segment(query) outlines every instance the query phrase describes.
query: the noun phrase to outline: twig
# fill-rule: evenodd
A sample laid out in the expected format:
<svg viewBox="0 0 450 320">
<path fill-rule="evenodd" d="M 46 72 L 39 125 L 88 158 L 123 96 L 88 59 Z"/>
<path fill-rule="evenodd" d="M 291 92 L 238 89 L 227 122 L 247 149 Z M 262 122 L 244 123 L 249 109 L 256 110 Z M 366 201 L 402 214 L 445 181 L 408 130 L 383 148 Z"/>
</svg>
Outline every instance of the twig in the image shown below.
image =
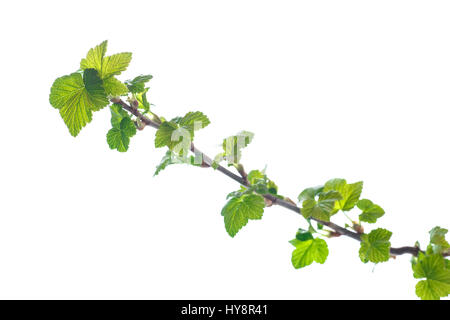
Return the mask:
<svg viewBox="0 0 450 320">
<path fill-rule="evenodd" d="M 158 129 L 160 125 L 144 115 L 135 107 L 129 105 L 121 99 L 116 98 L 111 100 L 114 103 L 121 105 L 123 109 L 128 111 L 142 121 L 146 125 Z M 332 222 L 324 221 L 311 217 L 311 219 L 333 230 L 336 234 L 349 237 L 360 242 L 362 234 L 351 231 Z M 219 164 L 216 170 L 217 170 L 242 185 L 248 188 L 249 184 L 247 178 L 247 174 L 241 164 L 236 168 L 241 176 L 237 175 Z M 301 215 L 301 209 L 296 205 L 290 201 L 278 198 L 270 194 L 264 194 L 264 198 L 268 200 L 273 204 L 276 204 Z M 416 257 L 421 251 L 418 247 L 404 246 L 405 247 L 390 248 L 390 254 L 396 256 L 406 254 L 410 254 Z M 211 167 L 212 161 L 210 157 L 209 157 L 201 151 L 192 143 L 190 150 L 196 155 L 200 155 L 202 160 L 202 167 Z M 442 256 L 450 256 L 450 252 L 444 252 Z"/>
</svg>

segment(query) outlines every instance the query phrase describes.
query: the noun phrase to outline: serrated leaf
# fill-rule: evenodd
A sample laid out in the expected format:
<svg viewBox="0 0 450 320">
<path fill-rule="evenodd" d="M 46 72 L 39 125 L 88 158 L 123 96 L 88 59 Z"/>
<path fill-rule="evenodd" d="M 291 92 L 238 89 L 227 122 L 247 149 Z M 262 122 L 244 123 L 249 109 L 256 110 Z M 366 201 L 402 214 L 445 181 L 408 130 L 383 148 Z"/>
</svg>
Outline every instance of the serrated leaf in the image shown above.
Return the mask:
<svg viewBox="0 0 450 320">
<path fill-rule="evenodd" d="M 434 245 L 434 252 L 439 253 L 446 249 L 450 248 L 450 246 L 448 242 L 445 238 L 446 234 L 449 233 L 447 229 L 436 226 L 429 232 L 430 236 L 430 243 Z"/>
<path fill-rule="evenodd" d="M 155 170 L 154 176 L 158 175 L 162 170 L 164 170 L 167 166 L 175 164 L 189 164 L 195 166 L 201 166 L 201 161 L 197 163 L 194 156 L 186 157 L 182 157 L 176 156 L 172 151 L 168 150 L 161 160 L 160 164 L 156 167 L 156 172 Z"/>
<path fill-rule="evenodd" d="M 324 221 L 330 221 L 330 217 L 332 213 L 335 206 L 336 201 L 340 200 L 342 197 L 339 192 L 335 191 L 324 192 L 319 194 L 319 197 L 317 201 L 313 199 L 308 199 L 303 201 L 301 211 L 302 215 L 306 218 L 310 218 L 310 217 Z"/>
<path fill-rule="evenodd" d="M 121 130 L 116 128 L 113 128 L 108 131 L 107 136 L 107 142 L 111 150 L 112 149 L 116 149 L 120 152 L 125 152 L 127 151 L 129 146 L 130 138 L 123 134 Z"/>
<path fill-rule="evenodd" d="M 151 75 L 140 75 L 131 80 L 128 80 L 124 83 L 127 85 L 129 91 L 133 93 L 139 93 L 143 92 L 146 88 L 145 89 L 145 85 L 149 80 L 153 79 Z"/>
<path fill-rule="evenodd" d="M 126 118 L 123 118 L 120 124 L 120 127 L 121 131 L 129 137 L 131 138 L 132 137 L 136 134 L 137 130 L 135 125 L 132 120 L 128 117 L 124 117 Z"/>
<path fill-rule="evenodd" d="M 130 62 L 132 57 L 132 53 L 128 52 L 123 52 L 125 53 L 120 53 L 105 57 L 103 61 L 101 72 L 102 79 L 107 78 L 111 76 L 121 74 L 121 72 L 126 70 Z"/>
<path fill-rule="evenodd" d="M 322 186 L 317 186 L 315 187 L 307 188 L 302 191 L 299 195 L 298 198 L 299 202 L 301 202 L 305 200 L 314 200 L 317 195 L 322 192 L 324 187 Z"/>
<path fill-rule="evenodd" d="M 120 53 L 105 57 L 107 46 L 107 41 L 104 41 L 99 45 L 89 50 L 86 58 L 82 59 L 80 65 L 81 70 L 92 68 L 97 70 L 101 79 L 105 79 L 114 75 L 118 75 L 127 68 L 131 60 L 132 55 L 130 52 Z"/>
<path fill-rule="evenodd" d="M 258 180 L 263 179 L 265 178 L 265 174 L 264 174 L 259 170 L 253 170 L 249 172 L 247 176 L 247 179 L 251 185 L 256 183 Z"/>
<path fill-rule="evenodd" d="M 379 228 L 372 231 L 368 234 L 361 235 L 361 244 L 359 252 L 360 257 L 361 261 L 365 263 L 369 261 L 376 263 L 388 261 L 390 256 L 390 239 L 393 233 L 383 228 Z"/>
<path fill-rule="evenodd" d="M 191 134 L 193 138 L 194 135 L 194 131 L 197 130 L 204 128 L 210 124 L 210 121 L 206 115 L 205 116 L 202 112 L 196 111 L 198 112 L 188 112 L 184 117 L 179 120 L 179 125 L 184 128 L 186 128 Z"/>
<path fill-rule="evenodd" d="M 156 133 L 155 140 L 155 146 L 156 148 L 167 146 L 169 149 L 182 156 L 187 154 L 194 136 L 194 131 L 206 126 L 210 123 L 208 118 L 202 112 L 190 112 L 181 118 L 179 117 L 162 123 Z"/>
<path fill-rule="evenodd" d="M 180 127 L 175 123 L 170 121 L 164 121 L 160 126 L 155 135 L 155 147 L 159 148 L 162 147 L 169 146 L 167 147 L 172 148 L 174 144 L 178 143 L 178 139 L 177 141 L 173 141 L 172 136 L 175 130 L 176 130 Z"/>
<path fill-rule="evenodd" d="M 100 44 L 95 47 L 90 49 L 87 54 L 86 58 L 81 60 L 80 67 L 82 70 L 90 68 L 96 69 L 100 74 L 100 72 L 102 68 L 103 59 L 106 53 L 107 47 L 107 39 Z"/>
<path fill-rule="evenodd" d="M 154 176 L 158 175 L 158 174 L 168 166 L 174 163 L 173 160 L 173 153 L 169 150 L 168 150 L 161 160 L 160 164 L 156 167 L 156 172 L 155 170 Z"/>
<path fill-rule="evenodd" d="M 60 111 L 60 114 L 70 131 L 71 135 L 76 136 L 84 126 L 92 120 L 92 112 L 100 110 L 109 103 L 104 89 L 102 85 L 102 81 L 98 76 L 97 72 L 93 69 L 86 69 L 83 74 L 79 73 L 73 73 L 70 75 L 61 77 L 55 80 L 51 88 L 50 99 L 51 105 Z"/>
<path fill-rule="evenodd" d="M 290 241 L 291 244 L 295 246 L 296 249 L 293 251 L 291 260 L 293 265 L 296 269 L 302 268 L 312 264 L 314 261 L 318 263 L 323 264 L 326 260 L 329 253 L 327 243 L 323 239 L 317 238 L 315 239 L 311 239 L 304 241 L 297 239 Z"/>
<path fill-rule="evenodd" d="M 385 213 L 385 211 L 379 206 L 375 204 L 371 201 L 367 199 L 362 199 L 357 202 L 357 207 L 362 210 L 362 212 L 359 216 L 360 221 L 362 221 L 370 223 L 374 223 L 376 222 L 378 218 L 382 217 Z"/>
<path fill-rule="evenodd" d="M 249 219 L 261 219 L 262 217 L 265 205 L 264 199 L 262 196 L 254 194 L 244 194 L 243 196 L 231 198 L 223 208 L 221 213 L 224 218 L 225 226 L 226 230 L 231 237 L 235 236 L 239 230 L 247 224 Z"/>
<path fill-rule="evenodd" d="M 109 77 L 103 81 L 103 86 L 107 94 L 114 96 L 119 96 L 126 95 L 128 92 L 127 86 L 114 77 Z"/>
<path fill-rule="evenodd" d="M 350 184 L 347 184 L 346 179 L 333 179 L 326 182 L 323 191 L 325 192 L 333 190 L 338 192 L 342 195 L 342 199 L 336 203 L 335 211 L 341 210 L 348 211 L 352 209 L 356 204 L 361 194 L 363 185 L 362 181 Z"/>
<path fill-rule="evenodd" d="M 447 297 L 450 293 L 450 269 L 447 268 L 444 258 L 439 254 L 424 255 L 420 253 L 417 263 L 413 264 L 414 277 L 418 279 L 425 278 L 427 279 L 419 281 L 416 286 L 416 292 L 417 296 L 424 300 L 438 300 L 442 297 Z"/>
<path fill-rule="evenodd" d="M 120 128 L 120 124 L 123 118 L 128 117 L 129 117 L 127 112 L 118 104 L 113 104 L 110 106 L 111 116 L 111 125 L 115 128 L 121 129 Z"/>
<path fill-rule="evenodd" d="M 253 139 L 254 134 L 248 131 L 241 131 L 236 135 L 228 137 L 224 139 L 222 145 L 224 152 L 224 157 L 228 162 L 230 164 L 236 164 L 240 162 L 241 156 L 241 150 L 250 144 Z"/>
<path fill-rule="evenodd" d="M 136 99 L 138 102 L 139 103 L 138 108 L 143 109 L 145 113 L 150 111 L 150 104 L 147 99 L 147 97 L 146 95 L 149 89 L 150 88 L 145 88 L 143 91 L 136 94 L 135 95 Z"/>
<path fill-rule="evenodd" d="M 128 149 L 130 141 L 130 138 L 136 134 L 136 127 L 132 121 L 129 117 L 124 117 L 120 123 L 119 128 L 114 127 L 108 131 L 107 136 L 107 140 L 108 144 L 111 149 L 116 149 L 120 152 L 126 152 Z"/>
</svg>

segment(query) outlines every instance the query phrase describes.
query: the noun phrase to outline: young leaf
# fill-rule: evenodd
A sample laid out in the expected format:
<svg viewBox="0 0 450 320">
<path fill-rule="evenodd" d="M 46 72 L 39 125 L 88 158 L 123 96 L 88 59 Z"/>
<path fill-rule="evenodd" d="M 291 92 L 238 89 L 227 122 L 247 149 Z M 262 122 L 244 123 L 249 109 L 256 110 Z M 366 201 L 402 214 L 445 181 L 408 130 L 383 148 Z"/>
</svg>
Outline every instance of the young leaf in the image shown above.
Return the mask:
<svg viewBox="0 0 450 320">
<path fill-rule="evenodd" d="M 311 232 L 310 231 L 302 230 L 304 229 L 299 229 L 296 234 L 296 239 L 300 241 L 305 241 L 314 239 Z"/>
<path fill-rule="evenodd" d="M 115 128 L 121 129 L 120 128 L 120 124 L 123 118 L 128 117 L 129 117 L 127 112 L 118 104 L 113 104 L 110 106 L 111 116 L 111 125 Z"/>
<path fill-rule="evenodd" d="M 101 79 L 105 79 L 112 76 L 118 75 L 127 68 L 131 60 L 132 55 L 130 52 L 120 53 L 105 57 L 106 50 L 107 46 L 107 41 L 104 41 L 99 45 L 94 48 L 89 50 L 86 58 L 81 60 L 80 68 L 84 70 L 85 69 L 92 68 L 97 70 Z"/>
<path fill-rule="evenodd" d="M 385 213 L 385 211 L 379 206 L 375 204 L 371 201 L 367 199 L 362 199 L 357 202 L 357 207 L 362 210 L 362 212 L 359 216 L 360 221 L 362 221 L 370 223 L 374 223 L 376 222 L 378 218 L 382 217 Z"/>
<path fill-rule="evenodd" d="M 225 138 L 222 144 L 224 152 L 224 159 L 226 159 L 230 165 L 233 164 L 238 164 L 241 158 L 241 150 L 250 144 L 253 139 L 254 135 L 253 133 L 246 131 L 241 131 L 236 135 Z"/>
<path fill-rule="evenodd" d="M 223 208 L 221 213 L 224 218 L 225 226 L 226 230 L 231 237 L 235 236 L 239 230 L 247 224 L 249 219 L 261 219 L 262 217 L 265 205 L 264 199 L 261 195 L 253 194 L 245 194 L 239 197 L 234 197 L 229 200 L 227 204 Z"/>
<path fill-rule="evenodd" d="M 136 99 L 138 102 L 139 103 L 138 108 L 142 109 L 144 110 L 144 114 L 150 111 L 150 104 L 147 99 L 147 97 L 146 95 L 149 89 L 150 88 L 145 88 L 143 91 L 135 94 Z"/>
<path fill-rule="evenodd" d="M 253 170 L 249 172 L 247 176 L 247 179 L 251 185 L 252 185 L 258 182 L 257 181 L 265 178 L 265 174 L 258 170 Z"/>
<path fill-rule="evenodd" d="M 314 200 L 316 196 L 322 192 L 324 187 L 322 186 L 316 186 L 318 187 L 313 187 L 304 189 L 299 195 L 298 198 L 299 202 L 301 202 L 305 200 Z"/>
<path fill-rule="evenodd" d="M 419 281 L 416 286 L 416 292 L 417 296 L 424 300 L 438 300 L 442 297 L 447 297 L 450 293 L 450 270 L 446 264 L 444 258 L 439 254 L 426 255 L 420 254 L 415 264 L 413 264 L 414 277 L 418 279 L 425 278 L 426 280 Z"/>
<path fill-rule="evenodd" d="M 147 82 L 152 79 L 152 75 L 141 75 L 136 77 L 132 80 L 129 80 L 125 81 L 125 83 L 131 93 L 139 93 L 143 92 L 146 88 L 145 87 L 146 82 Z"/>
<path fill-rule="evenodd" d="M 173 141 L 172 139 L 172 135 L 179 127 L 177 124 L 171 121 L 166 121 L 161 124 L 159 129 L 156 131 L 155 138 L 155 148 L 156 146 L 158 148 L 168 146 L 170 150 L 179 141 Z"/>
<path fill-rule="evenodd" d="M 289 242 L 296 248 L 293 252 L 291 261 L 293 265 L 296 269 L 302 268 L 312 264 L 314 261 L 318 263 L 323 264 L 326 260 L 329 253 L 327 243 L 323 239 L 317 238 L 313 239 L 309 239 L 305 241 L 300 240 L 297 238 Z"/>
<path fill-rule="evenodd" d="M 123 119 L 122 120 L 120 124 L 120 128 L 123 133 L 129 137 L 133 137 L 136 134 L 137 130 L 135 125 L 132 120 L 128 117 L 127 117 Z"/>
<path fill-rule="evenodd" d="M 107 94 L 114 96 L 120 96 L 125 95 L 129 92 L 127 88 L 124 84 L 114 77 L 109 77 L 103 81 L 103 86 Z"/>
<path fill-rule="evenodd" d="M 162 123 L 156 133 L 155 140 L 155 146 L 156 148 L 167 146 L 173 151 L 180 155 L 186 155 L 190 147 L 191 142 L 194 136 L 194 131 L 205 127 L 210 123 L 208 118 L 202 112 L 190 112 L 180 119 L 179 117 Z"/>
<path fill-rule="evenodd" d="M 161 160 L 160 164 L 156 167 L 156 172 L 155 170 L 154 176 L 158 175 L 158 174 L 168 166 L 174 164 L 189 164 L 195 166 L 201 166 L 201 160 L 199 164 L 194 160 L 196 160 L 194 156 L 186 157 L 180 157 L 175 155 L 172 151 L 168 150 Z"/>
<path fill-rule="evenodd" d="M 109 103 L 106 93 L 102 85 L 102 81 L 98 76 L 97 70 L 92 69 L 86 69 L 83 74 L 79 73 L 73 73 L 70 75 L 61 77 L 55 80 L 52 86 L 50 96 L 50 102 L 52 106 L 60 111 L 60 114 L 67 126 L 72 136 L 77 136 L 81 129 L 92 120 L 92 112 L 100 110 Z"/>
<path fill-rule="evenodd" d="M 433 249 L 435 253 L 441 253 L 442 251 L 450 248 L 450 244 L 448 242 L 445 238 L 445 236 L 449 230 L 436 226 L 429 232 L 430 236 L 430 245 L 431 243 L 433 245 Z"/>
<path fill-rule="evenodd" d="M 107 140 L 108 144 L 111 149 L 116 149 L 120 152 L 126 152 L 129 146 L 130 138 L 136 134 L 136 127 L 132 121 L 129 117 L 124 117 L 120 122 L 119 128 L 114 127 L 108 131 L 107 136 Z"/>
<path fill-rule="evenodd" d="M 330 221 L 330 216 L 332 215 L 333 209 L 337 200 L 343 199 L 339 192 L 335 191 L 329 191 L 325 192 L 319 194 L 319 197 L 317 201 L 314 199 L 307 199 L 303 201 L 301 211 L 302 215 L 306 218 L 312 217 L 324 221 Z"/>
<path fill-rule="evenodd" d="M 192 137 L 194 136 L 194 131 L 200 129 L 204 128 L 210 124 L 210 121 L 206 115 L 205 116 L 202 112 L 196 111 L 198 112 L 191 112 L 187 113 L 184 117 L 179 120 L 179 124 L 181 128 L 182 127 L 186 129 L 190 132 Z"/>
<path fill-rule="evenodd" d="M 362 181 L 351 184 L 347 184 L 346 179 L 333 179 L 326 182 L 325 186 L 323 191 L 326 192 L 332 190 L 339 192 L 342 196 L 342 199 L 336 203 L 335 211 L 337 212 L 339 210 L 348 211 L 352 209 L 356 204 L 361 194 L 363 185 Z"/>
<path fill-rule="evenodd" d="M 390 239 L 393 233 L 385 229 L 379 228 L 372 231 L 368 234 L 361 235 L 361 244 L 359 252 L 360 258 L 362 262 L 366 263 L 369 261 L 376 263 L 388 261 L 390 256 Z"/>
</svg>

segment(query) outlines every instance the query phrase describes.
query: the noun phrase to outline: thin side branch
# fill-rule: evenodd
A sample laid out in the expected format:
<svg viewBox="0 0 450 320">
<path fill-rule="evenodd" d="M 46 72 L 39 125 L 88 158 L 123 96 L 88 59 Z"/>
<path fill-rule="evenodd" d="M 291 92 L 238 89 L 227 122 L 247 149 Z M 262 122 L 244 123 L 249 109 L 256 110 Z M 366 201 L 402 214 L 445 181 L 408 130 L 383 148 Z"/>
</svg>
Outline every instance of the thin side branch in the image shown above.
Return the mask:
<svg viewBox="0 0 450 320">
<path fill-rule="evenodd" d="M 126 110 L 138 118 L 145 125 L 158 129 L 160 125 L 144 115 L 135 107 L 131 106 L 122 100 L 114 98 L 111 101 L 120 105 Z M 348 237 L 361 242 L 361 234 L 347 229 L 335 224 L 336 223 L 318 220 L 320 219 L 310 218 L 313 220 L 333 230 L 336 234 Z M 237 175 L 221 165 L 219 165 L 216 170 L 220 172 L 244 186 L 248 187 L 247 175 L 242 167 L 237 169 L 241 176 Z M 290 201 L 280 199 L 269 194 L 264 195 L 264 197 L 271 202 L 301 215 L 301 209 L 296 205 Z M 390 251 L 391 255 L 396 256 L 406 254 L 410 254 L 416 257 L 421 251 L 418 247 L 404 246 L 405 247 L 391 248 Z M 192 143 L 190 148 L 193 153 L 198 156 L 201 156 L 202 162 L 202 167 L 211 167 L 212 163 L 211 158 L 206 155 L 201 151 Z M 445 256 L 449 256 L 450 252 L 442 254 Z"/>
</svg>

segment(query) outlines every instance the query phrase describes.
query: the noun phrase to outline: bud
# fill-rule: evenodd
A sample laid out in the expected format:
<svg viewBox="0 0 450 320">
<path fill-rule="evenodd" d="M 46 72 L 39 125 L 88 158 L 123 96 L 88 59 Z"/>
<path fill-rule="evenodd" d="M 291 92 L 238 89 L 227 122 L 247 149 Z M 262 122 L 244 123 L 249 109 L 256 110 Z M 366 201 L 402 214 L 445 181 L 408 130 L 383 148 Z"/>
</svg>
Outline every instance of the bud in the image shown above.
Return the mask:
<svg viewBox="0 0 450 320">
<path fill-rule="evenodd" d="M 355 222 L 353 222 L 353 229 L 359 234 L 365 233 L 364 232 L 364 228 L 362 227 L 363 226 Z"/>
</svg>

